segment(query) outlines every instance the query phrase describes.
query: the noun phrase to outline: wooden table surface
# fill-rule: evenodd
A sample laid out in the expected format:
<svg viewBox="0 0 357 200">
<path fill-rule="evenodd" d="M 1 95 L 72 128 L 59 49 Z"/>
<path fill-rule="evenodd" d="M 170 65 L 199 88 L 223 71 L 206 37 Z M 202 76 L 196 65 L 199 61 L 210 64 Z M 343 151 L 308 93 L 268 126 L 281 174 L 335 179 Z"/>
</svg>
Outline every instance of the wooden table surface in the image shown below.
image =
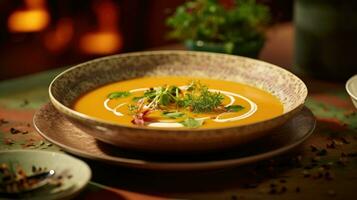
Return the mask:
<svg viewBox="0 0 357 200">
<path fill-rule="evenodd" d="M 307 141 L 293 152 L 254 164 L 241 167 L 211 171 L 189 172 L 170 172 L 150 171 L 131 169 L 85 160 L 90 166 L 93 172 L 93 179 L 77 199 L 170 199 L 313 199 L 356 199 L 357 181 L 357 113 L 346 93 L 342 83 L 335 83 L 302 77 L 309 89 L 309 95 L 305 105 L 313 111 L 318 120 L 315 132 Z M 0 82 L 0 150 L 15 149 L 40 149 L 54 151 L 61 151 L 58 147 L 43 145 L 44 141 L 33 128 L 32 119 L 34 112 L 48 101 L 47 86 L 54 76 L 64 68 L 10 80 Z M 269 40 L 259 58 L 282 66 L 290 67 L 292 58 L 293 36 L 293 27 L 289 24 L 276 26 L 269 33 Z M 183 49 L 179 44 L 162 48 L 171 49 Z M 9 130 L 14 127 L 22 132 L 14 133 Z"/>
</svg>

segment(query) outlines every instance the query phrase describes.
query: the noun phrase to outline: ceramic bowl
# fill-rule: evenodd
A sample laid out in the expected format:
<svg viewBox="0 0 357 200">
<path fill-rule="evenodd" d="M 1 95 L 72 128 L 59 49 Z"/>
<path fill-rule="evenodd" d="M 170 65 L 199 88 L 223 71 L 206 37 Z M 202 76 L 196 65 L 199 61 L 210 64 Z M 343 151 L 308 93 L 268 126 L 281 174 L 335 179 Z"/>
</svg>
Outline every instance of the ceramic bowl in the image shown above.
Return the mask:
<svg viewBox="0 0 357 200">
<path fill-rule="evenodd" d="M 77 65 L 59 74 L 50 85 L 49 90 L 50 99 L 55 108 L 79 128 L 101 141 L 129 149 L 163 152 L 184 152 L 216 150 L 235 146 L 266 135 L 270 130 L 279 126 L 302 109 L 307 93 L 307 89 L 304 83 L 297 77 L 288 71 L 274 65 L 261 61 L 248 58 L 224 54 L 187 51 L 153 51 L 122 54 L 97 59 Z M 74 111 L 71 106 L 79 96 L 104 84 L 137 77 L 150 76 L 158 76 L 161 75 L 190 76 L 233 81 L 243 83 L 263 89 L 278 97 L 283 104 L 284 108 L 283 114 L 271 119 L 252 124 L 225 128 L 215 129 L 170 130 L 157 128 L 146 128 L 126 126 L 115 124 Z"/>
<path fill-rule="evenodd" d="M 88 183 L 91 177 L 91 171 L 87 164 L 80 160 L 66 154 L 41 150 L 7 150 L 5 151 L 0 151 L 0 164 L 4 163 L 9 166 L 11 165 L 14 167 L 19 166 L 29 175 L 33 174 L 32 170 L 32 166 L 56 170 L 54 177 L 56 180 L 61 175 L 61 185 L 56 187 L 52 185 L 47 185 L 39 189 L 21 194 L 21 199 L 46 199 L 50 200 L 55 199 L 70 199 L 80 192 Z"/>
<path fill-rule="evenodd" d="M 348 80 L 346 84 L 346 89 L 351 98 L 352 101 L 355 107 L 357 108 L 357 74 L 355 75 Z"/>
</svg>

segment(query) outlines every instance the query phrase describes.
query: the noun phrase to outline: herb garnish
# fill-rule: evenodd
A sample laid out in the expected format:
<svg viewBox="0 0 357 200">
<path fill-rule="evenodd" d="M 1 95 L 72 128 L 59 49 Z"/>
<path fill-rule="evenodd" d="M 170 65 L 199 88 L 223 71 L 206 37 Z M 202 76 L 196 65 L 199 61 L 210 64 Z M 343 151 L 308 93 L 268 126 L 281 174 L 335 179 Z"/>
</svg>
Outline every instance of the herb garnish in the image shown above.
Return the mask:
<svg viewBox="0 0 357 200">
<path fill-rule="evenodd" d="M 188 91 L 185 95 L 182 101 L 183 101 L 183 105 L 185 108 L 189 108 L 192 112 L 197 113 L 204 113 L 211 112 L 218 108 L 222 103 L 224 97 L 221 93 L 217 92 L 209 92 L 208 87 L 198 82 L 193 81 L 186 90 Z"/>
<path fill-rule="evenodd" d="M 170 118 L 175 119 L 185 116 L 185 113 L 179 112 L 175 112 L 165 111 L 161 114 L 164 116 Z"/>
<path fill-rule="evenodd" d="M 161 111 L 162 116 L 172 119 L 176 119 L 185 117 L 185 120 L 180 123 L 189 128 L 196 128 L 200 126 L 204 123 L 204 119 L 196 119 L 186 114 L 185 110 L 194 113 L 204 113 L 219 114 L 223 112 L 237 112 L 245 108 L 240 105 L 232 105 L 224 107 L 223 103 L 224 95 L 219 92 L 210 91 L 206 85 L 202 84 L 198 81 L 193 81 L 184 88 L 180 88 L 174 85 L 166 85 L 146 90 L 142 96 L 136 96 L 131 99 L 136 104 L 128 104 L 128 108 L 130 113 L 133 117 L 132 123 L 139 125 L 145 125 L 146 122 L 151 122 L 157 120 L 149 115 L 151 113 L 156 110 Z M 109 99 L 127 97 L 131 95 L 131 92 L 122 91 L 120 92 L 113 92 L 108 95 Z"/>
<path fill-rule="evenodd" d="M 180 123 L 186 127 L 191 128 L 197 128 L 203 125 L 204 120 L 202 119 L 197 119 L 189 117 L 188 118 L 181 122 Z"/>
<path fill-rule="evenodd" d="M 127 91 L 116 91 L 118 92 L 113 92 L 108 95 L 108 98 L 111 99 L 120 98 L 127 97 L 131 95 L 131 93 Z"/>
<path fill-rule="evenodd" d="M 229 112 L 237 112 L 244 109 L 244 107 L 240 105 L 233 105 L 229 106 L 226 106 L 225 109 Z"/>
</svg>

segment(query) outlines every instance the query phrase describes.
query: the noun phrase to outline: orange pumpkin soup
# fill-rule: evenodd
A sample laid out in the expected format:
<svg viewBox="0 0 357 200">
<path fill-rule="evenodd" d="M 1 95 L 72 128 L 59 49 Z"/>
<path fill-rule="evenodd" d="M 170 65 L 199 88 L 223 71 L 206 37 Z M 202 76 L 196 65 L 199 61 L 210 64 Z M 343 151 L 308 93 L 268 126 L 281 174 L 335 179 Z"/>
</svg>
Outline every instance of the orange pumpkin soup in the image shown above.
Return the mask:
<svg viewBox="0 0 357 200">
<path fill-rule="evenodd" d="M 164 76 L 160 77 L 145 77 L 121 81 L 103 86 L 87 93 L 79 98 L 74 104 L 73 108 L 77 111 L 93 117 L 123 125 L 130 126 L 158 127 L 163 128 L 220 128 L 253 123 L 276 117 L 283 113 L 283 105 L 278 98 L 267 92 L 254 87 L 239 83 L 227 81 L 192 77 L 187 77 Z"/>
</svg>

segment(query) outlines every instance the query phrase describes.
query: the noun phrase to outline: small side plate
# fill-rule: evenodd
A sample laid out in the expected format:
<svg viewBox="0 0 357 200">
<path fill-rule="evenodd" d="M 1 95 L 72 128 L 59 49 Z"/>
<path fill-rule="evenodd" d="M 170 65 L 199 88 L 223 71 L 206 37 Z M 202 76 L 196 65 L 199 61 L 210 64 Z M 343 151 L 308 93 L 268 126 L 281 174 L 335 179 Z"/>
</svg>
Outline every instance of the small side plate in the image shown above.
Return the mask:
<svg viewBox="0 0 357 200">
<path fill-rule="evenodd" d="M 47 199 L 51 200 L 56 199 L 65 199 L 73 197 L 81 191 L 87 184 L 91 178 L 91 171 L 88 165 L 82 161 L 66 154 L 41 150 L 6 150 L 4 151 L 0 151 L 0 164 L 5 163 L 14 167 L 19 166 L 28 174 L 32 174 L 32 167 L 41 168 L 53 169 L 56 173 L 53 179 L 60 179 L 61 184 L 57 186 L 53 185 L 47 185 L 38 189 L 17 195 L 16 197 L 23 199 Z"/>
<path fill-rule="evenodd" d="M 129 167 L 156 170 L 191 170 L 214 169 L 236 166 L 251 163 L 270 158 L 288 151 L 299 145 L 304 141 L 312 134 L 315 127 L 316 120 L 310 110 L 306 107 L 299 113 L 282 126 L 268 134 L 269 136 L 259 139 L 246 145 L 224 151 L 208 153 L 203 155 L 183 155 L 179 156 L 150 154 L 142 152 L 135 152 L 122 149 L 99 141 L 74 126 L 49 103 L 37 111 L 33 120 L 37 131 L 47 140 L 61 147 L 65 150 L 76 155 L 95 160 L 103 161 Z"/>
</svg>

